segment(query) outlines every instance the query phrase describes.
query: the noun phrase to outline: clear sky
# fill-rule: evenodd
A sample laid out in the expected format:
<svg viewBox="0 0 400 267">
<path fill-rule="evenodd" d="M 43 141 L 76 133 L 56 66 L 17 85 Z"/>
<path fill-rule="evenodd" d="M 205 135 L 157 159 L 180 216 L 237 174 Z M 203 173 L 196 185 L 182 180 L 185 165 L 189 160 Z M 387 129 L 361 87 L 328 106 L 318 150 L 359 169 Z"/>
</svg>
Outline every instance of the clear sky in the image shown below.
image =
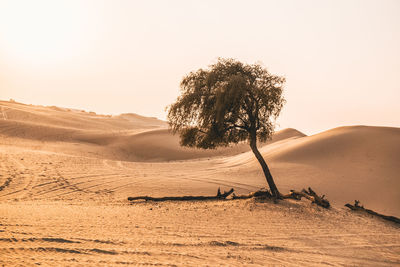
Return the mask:
<svg viewBox="0 0 400 267">
<path fill-rule="evenodd" d="M 55 0 L 41 1 L 0 0 L 0 99 L 7 100 L 11 98 L 24 103 L 78 108 L 105 114 L 114 114 L 129 112 L 166 119 L 165 106 L 173 102 L 179 94 L 179 84 L 182 77 L 187 73 L 215 62 L 218 57 L 231 57 L 249 63 L 261 62 L 274 74 L 286 76 L 285 95 L 287 102 L 278 121 L 280 128 L 292 127 L 309 134 L 344 125 L 379 125 L 400 127 L 400 1 L 337 0 L 293 1 L 131 1 L 73 0 L 59 1 Z"/>
</svg>

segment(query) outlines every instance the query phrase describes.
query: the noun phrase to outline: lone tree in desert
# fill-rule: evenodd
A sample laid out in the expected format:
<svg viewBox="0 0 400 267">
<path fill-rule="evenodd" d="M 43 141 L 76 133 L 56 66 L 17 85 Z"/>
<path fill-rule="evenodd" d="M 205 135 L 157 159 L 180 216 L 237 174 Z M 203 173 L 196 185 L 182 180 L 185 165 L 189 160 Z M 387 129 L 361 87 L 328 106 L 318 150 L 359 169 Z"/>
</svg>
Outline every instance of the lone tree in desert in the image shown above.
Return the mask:
<svg viewBox="0 0 400 267">
<path fill-rule="evenodd" d="M 226 146 L 232 143 L 238 143 L 242 141 L 248 141 L 253 152 L 261 166 L 272 194 L 276 198 L 282 198 L 280 194 L 266 162 L 257 147 L 257 140 L 262 142 L 271 137 L 274 129 L 274 121 L 279 114 L 285 101 L 282 95 L 285 78 L 271 74 L 262 66 L 258 64 L 245 64 L 234 59 L 224 59 L 220 58 L 217 63 L 211 65 L 206 69 L 200 69 L 185 76 L 181 82 L 181 94 L 173 104 L 168 107 L 168 121 L 173 133 L 179 133 L 181 145 L 205 149 L 213 149 L 220 146 Z"/>
</svg>

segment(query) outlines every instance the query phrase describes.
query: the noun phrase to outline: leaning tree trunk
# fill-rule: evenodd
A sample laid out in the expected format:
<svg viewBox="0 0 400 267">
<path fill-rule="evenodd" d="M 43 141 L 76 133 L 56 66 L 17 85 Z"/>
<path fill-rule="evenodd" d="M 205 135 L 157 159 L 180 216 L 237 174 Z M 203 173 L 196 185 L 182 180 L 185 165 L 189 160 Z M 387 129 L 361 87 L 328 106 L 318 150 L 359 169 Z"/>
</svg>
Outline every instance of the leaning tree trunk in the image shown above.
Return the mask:
<svg viewBox="0 0 400 267">
<path fill-rule="evenodd" d="M 277 188 L 274 181 L 268 166 L 263 157 L 257 148 L 256 139 L 252 138 L 252 140 L 250 142 L 250 146 L 255 156 L 259 162 L 262 168 L 266 179 L 271 191 L 272 195 L 276 198 L 280 198 L 280 193 Z"/>
</svg>

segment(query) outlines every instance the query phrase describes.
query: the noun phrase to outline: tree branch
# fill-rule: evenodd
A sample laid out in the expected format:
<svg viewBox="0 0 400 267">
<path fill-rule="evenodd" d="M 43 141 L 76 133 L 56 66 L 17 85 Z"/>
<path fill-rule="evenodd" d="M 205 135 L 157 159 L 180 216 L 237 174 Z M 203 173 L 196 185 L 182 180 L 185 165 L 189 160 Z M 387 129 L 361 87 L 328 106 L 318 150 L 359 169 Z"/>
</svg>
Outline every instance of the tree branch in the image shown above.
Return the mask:
<svg viewBox="0 0 400 267">
<path fill-rule="evenodd" d="M 216 196 L 191 196 L 171 197 L 161 197 L 159 198 L 147 196 L 129 197 L 128 198 L 129 201 L 143 200 L 148 201 L 162 202 L 165 201 L 189 201 L 196 200 L 200 201 L 209 200 L 225 200 L 228 196 L 234 192 L 234 189 L 232 188 L 228 191 L 223 192 L 222 194 L 219 187 Z"/>
<path fill-rule="evenodd" d="M 372 210 L 364 208 L 364 207 L 359 205 L 360 202 L 357 200 L 355 200 L 355 204 L 353 205 L 347 203 L 347 204 L 344 205 L 349 208 L 353 211 L 358 211 L 365 212 L 372 215 L 382 218 L 386 220 L 394 222 L 400 224 L 400 219 L 396 217 L 392 216 L 388 216 L 386 215 L 380 214 Z"/>
<path fill-rule="evenodd" d="M 322 207 L 327 208 L 331 207 L 330 206 L 330 202 L 326 199 L 324 198 L 325 196 L 324 195 L 320 197 L 309 187 L 308 190 L 308 191 L 304 189 L 300 192 L 293 190 L 290 191 L 292 192 L 286 195 L 282 195 L 280 196 L 284 199 L 290 199 L 301 200 L 302 196 L 303 197 Z"/>
<path fill-rule="evenodd" d="M 237 125 L 236 124 L 232 126 L 235 128 L 240 128 L 238 129 L 248 130 L 248 127 L 239 125 Z"/>
</svg>

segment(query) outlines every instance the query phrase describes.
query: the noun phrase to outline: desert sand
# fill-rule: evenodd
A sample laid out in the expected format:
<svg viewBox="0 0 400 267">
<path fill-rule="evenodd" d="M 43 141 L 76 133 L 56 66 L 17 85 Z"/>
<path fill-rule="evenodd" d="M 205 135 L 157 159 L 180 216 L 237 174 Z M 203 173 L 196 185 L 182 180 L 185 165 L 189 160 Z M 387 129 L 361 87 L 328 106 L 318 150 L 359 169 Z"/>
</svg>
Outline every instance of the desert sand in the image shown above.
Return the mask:
<svg viewBox="0 0 400 267">
<path fill-rule="evenodd" d="M 37 106 L 5 101 L 0 101 L 0 264 L 9 266 L 18 265 L 118 265 L 217 266 L 221 265 L 286 266 L 394 266 L 400 264 L 400 226 L 366 214 L 352 212 L 342 206 L 358 199 L 368 208 L 387 215 L 400 216 L 400 128 L 361 126 L 340 127 L 310 136 L 293 129 L 286 129 L 276 132 L 272 140 L 260 145 L 260 150 L 268 163 L 280 191 L 285 192 L 310 186 L 331 201 L 332 209 L 326 210 L 307 201 L 284 200 L 279 202 L 250 200 L 171 202 L 143 202 L 129 203 L 126 197 L 144 195 L 159 196 L 214 195 L 218 187 L 224 190 L 232 188 L 239 194 L 252 192 L 266 185 L 261 168 L 246 144 L 208 151 L 179 147 L 179 138 L 169 133 L 167 122 L 134 114 L 110 116 L 66 108 Z"/>
</svg>

